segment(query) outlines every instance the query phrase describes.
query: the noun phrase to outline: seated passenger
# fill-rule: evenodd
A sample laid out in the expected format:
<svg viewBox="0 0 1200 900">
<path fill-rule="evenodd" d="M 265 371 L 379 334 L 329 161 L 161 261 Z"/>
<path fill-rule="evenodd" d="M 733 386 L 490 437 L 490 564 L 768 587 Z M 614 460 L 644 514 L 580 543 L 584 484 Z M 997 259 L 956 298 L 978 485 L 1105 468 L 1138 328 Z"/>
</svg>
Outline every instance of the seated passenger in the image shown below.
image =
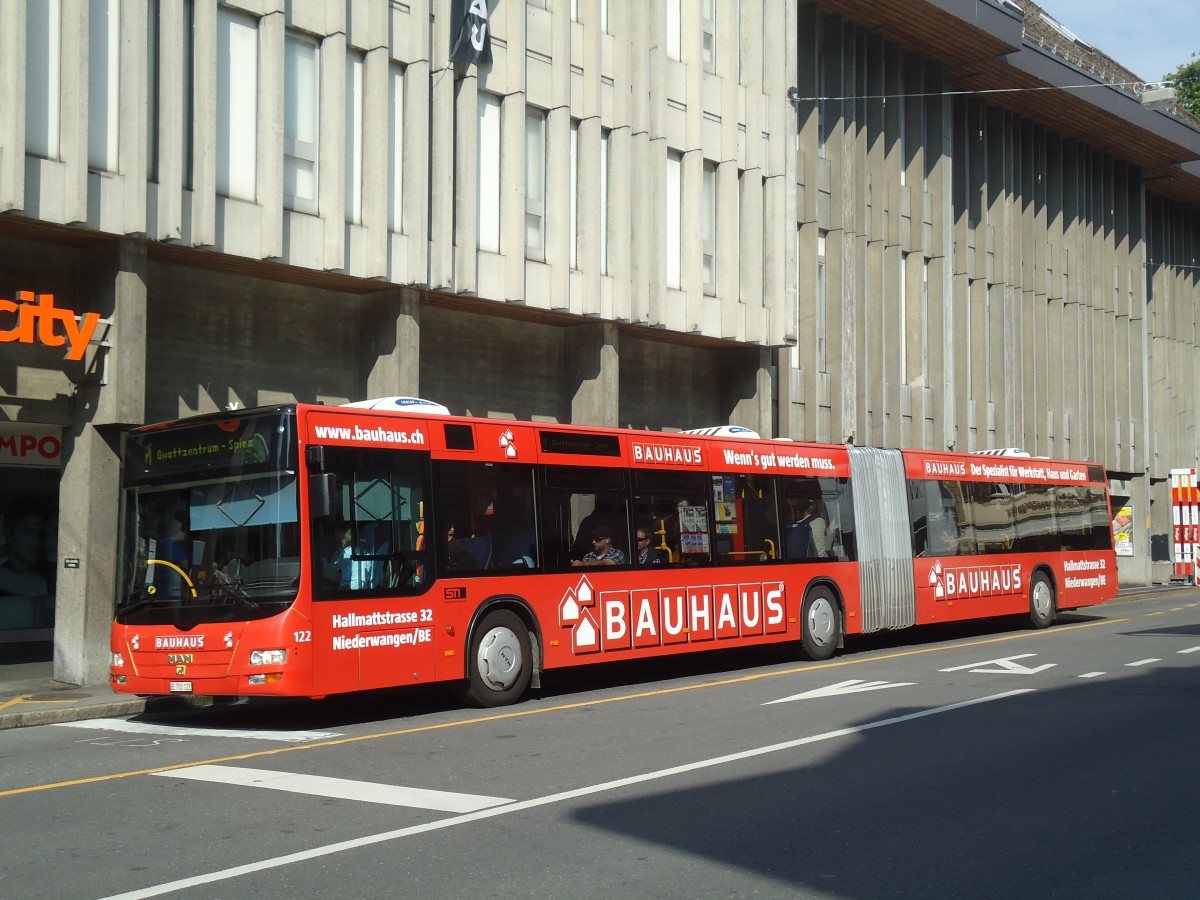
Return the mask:
<svg viewBox="0 0 1200 900">
<path fill-rule="evenodd" d="M 826 557 L 830 554 L 826 522 L 819 514 L 817 501 L 809 499 L 800 502 L 796 507 L 797 515 L 786 533 L 785 546 L 786 555 L 789 560 L 818 557 Z"/>
<path fill-rule="evenodd" d="M 647 528 L 638 528 L 636 532 L 637 551 L 636 564 L 640 566 L 649 566 L 666 564 L 667 560 L 665 553 L 653 545 L 653 533 Z"/>
<path fill-rule="evenodd" d="M 574 560 L 571 565 L 576 566 L 625 565 L 627 561 L 624 553 L 613 545 L 613 537 L 612 530 L 606 526 L 598 526 L 591 531 L 592 544 L 592 550 L 585 554 L 581 560 Z"/>
</svg>

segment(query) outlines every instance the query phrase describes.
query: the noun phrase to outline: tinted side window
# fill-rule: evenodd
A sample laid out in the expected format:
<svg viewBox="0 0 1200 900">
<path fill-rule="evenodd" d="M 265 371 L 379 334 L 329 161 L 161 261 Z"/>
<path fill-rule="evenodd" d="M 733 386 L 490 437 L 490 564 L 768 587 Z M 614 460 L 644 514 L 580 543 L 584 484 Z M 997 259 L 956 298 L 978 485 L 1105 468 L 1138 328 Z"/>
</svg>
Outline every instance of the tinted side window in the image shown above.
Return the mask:
<svg viewBox="0 0 1200 900">
<path fill-rule="evenodd" d="M 537 538 L 532 466 L 452 461 L 436 463 L 434 467 L 437 531 L 435 542 L 441 571 L 456 574 L 476 574 L 488 571 L 529 572 L 541 568 L 541 556 Z"/>
<path fill-rule="evenodd" d="M 593 550 L 592 536 L 596 529 L 607 529 L 612 534 L 611 547 L 623 557 L 623 564 L 629 564 L 631 549 L 629 505 L 625 471 L 620 469 L 575 467 L 548 467 L 544 471 L 541 509 L 546 569 L 564 570 Z"/>
</svg>

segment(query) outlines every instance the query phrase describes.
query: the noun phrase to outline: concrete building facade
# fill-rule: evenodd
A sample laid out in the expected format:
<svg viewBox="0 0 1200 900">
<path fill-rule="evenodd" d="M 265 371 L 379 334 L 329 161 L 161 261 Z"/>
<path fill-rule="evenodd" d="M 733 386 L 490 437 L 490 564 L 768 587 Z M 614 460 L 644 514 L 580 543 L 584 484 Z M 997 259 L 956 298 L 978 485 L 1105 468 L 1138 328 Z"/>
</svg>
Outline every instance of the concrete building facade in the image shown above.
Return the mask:
<svg viewBox="0 0 1200 900">
<path fill-rule="evenodd" d="M 763 2 L 759 0 L 498 0 L 489 6 L 491 65 L 451 63 L 452 0 L 188 0 L 0 0 L 0 365 L 0 494 L 8 560 L 37 515 L 39 594 L 0 598 L 0 648 L 52 640 L 56 678 L 81 684 L 105 678 L 113 594 L 120 435 L 131 426 L 224 408 L 295 400 L 338 403 L 391 394 L 420 394 L 472 415 L 671 429 L 730 422 L 792 439 L 969 450 L 1003 446 L 1103 463 L 1139 522 L 1133 556 L 1120 558 L 1123 582 L 1165 578 L 1152 562 L 1151 537 L 1169 532 L 1168 469 L 1196 465 L 1196 334 L 1200 132 L 1185 118 L 1144 108 L 1132 86 L 1116 86 L 1031 37 L 1037 8 L 991 0 Z"/>
</svg>

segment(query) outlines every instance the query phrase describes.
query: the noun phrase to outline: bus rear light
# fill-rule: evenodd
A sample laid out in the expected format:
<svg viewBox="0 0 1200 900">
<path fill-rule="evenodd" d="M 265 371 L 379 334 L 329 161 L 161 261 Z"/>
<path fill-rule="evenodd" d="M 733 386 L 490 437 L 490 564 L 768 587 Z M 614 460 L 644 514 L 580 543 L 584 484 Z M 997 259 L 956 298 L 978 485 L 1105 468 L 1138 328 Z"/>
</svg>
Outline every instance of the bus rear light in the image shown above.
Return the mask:
<svg viewBox="0 0 1200 900">
<path fill-rule="evenodd" d="M 118 652 L 113 652 L 111 655 L 111 668 L 123 668 L 125 664 L 125 661 L 122 653 Z"/>
<path fill-rule="evenodd" d="M 256 650 L 251 652 L 249 661 L 251 665 L 257 666 L 270 665 L 281 665 L 286 664 L 287 658 L 287 651 L 284 649 L 273 649 L 269 650 Z"/>
</svg>

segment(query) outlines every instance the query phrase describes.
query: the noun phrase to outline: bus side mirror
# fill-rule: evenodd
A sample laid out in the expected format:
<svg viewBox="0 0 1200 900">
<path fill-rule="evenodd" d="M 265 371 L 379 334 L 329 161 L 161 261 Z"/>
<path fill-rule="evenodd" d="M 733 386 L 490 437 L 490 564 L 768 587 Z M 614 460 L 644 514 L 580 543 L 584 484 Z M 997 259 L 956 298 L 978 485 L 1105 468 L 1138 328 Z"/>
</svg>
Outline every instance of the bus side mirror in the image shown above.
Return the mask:
<svg viewBox="0 0 1200 900">
<path fill-rule="evenodd" d="M 335 500 L 338 494 L 337 477 L 331 473 L 312 473 L 309 478 L 309 499 L 310 515 L 314 518 L 323 518 L 331 516 L 335 510 Z"/>
</svg>

